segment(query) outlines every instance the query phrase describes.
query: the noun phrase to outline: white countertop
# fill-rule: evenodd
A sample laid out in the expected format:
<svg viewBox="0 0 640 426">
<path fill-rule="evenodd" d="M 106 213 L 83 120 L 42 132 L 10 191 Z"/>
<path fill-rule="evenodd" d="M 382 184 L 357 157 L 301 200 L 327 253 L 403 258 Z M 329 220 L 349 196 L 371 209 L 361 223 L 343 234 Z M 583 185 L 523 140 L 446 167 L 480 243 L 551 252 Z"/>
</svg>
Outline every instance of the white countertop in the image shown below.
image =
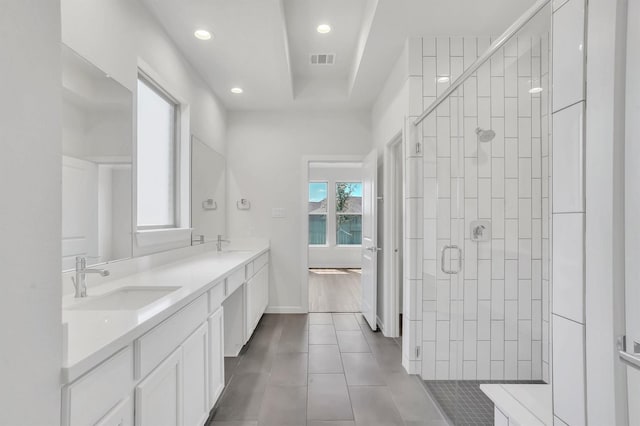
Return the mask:
<svg viewBox="0 0 640 426">
<path fill-rule="evenodd" d="M 479 387 L 493 402 L 497 408 L 516 423 L 524 425 L 553 425 L 552 397 L 552 386 L 549 384 L 483 384 Z"/>
<path fill-rule="evenodd" d="M 244 264 L 254 259 L 269 249 L 269 244 L 265 243 L 259 247 L 244 251 L 229 251 L 220 253 L 210 251 L 107 282 L 88 290 L 89 298 L 75 299 L 72 295 L 63 297 L 63 307 L 62 316 L 66 337 L 63 347 L 67 350 L 63 355 L 62 375 L 64 383 L 70 383 L 145 333 L 207 291 L 224 278 Z M 131 311 L 103 311 L 69 310 L 69 308 L 85 302 L 92 297 L 103 295 L 123 287 L 131 286 L 141 287 L 168 286 L 180 287 L 180 289 L 165 296 L 139 310 Z"/>
</svg>

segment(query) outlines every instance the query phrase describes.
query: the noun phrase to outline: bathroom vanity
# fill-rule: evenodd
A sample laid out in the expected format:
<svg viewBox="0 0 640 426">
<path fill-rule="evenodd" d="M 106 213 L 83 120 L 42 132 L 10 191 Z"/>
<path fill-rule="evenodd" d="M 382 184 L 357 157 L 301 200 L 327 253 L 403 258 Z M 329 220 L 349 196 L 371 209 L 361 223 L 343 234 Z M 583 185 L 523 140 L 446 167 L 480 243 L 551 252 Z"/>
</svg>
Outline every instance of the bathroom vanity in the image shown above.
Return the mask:
<svg viewBox="0 0 640 426">
<path fill-rule="evenodd" d="M 185 249 L 197 254 L 145 269 L 144 258 L 123 261 L 112 280 L 89 288 L 89 298 L 78 298 L 68 295 L 63 301 L 63 316 L 66 353 L 64 357 L 62 397 L 62 425 L 135 425 L 140 426 L 181 425 L 203 425 L 224 388 L 224 355 L 235 356 L 251 336 L 268 304 L 269 264 L 269 244 L 265 242 L 244 250 L 216 251 L 212 244 Z M 126 274 L 126 268 L 143 271 Z M 153 264 L 152 255 L 146 264 Z M 127 261 L 136 265 L 127 266 Z"/>
<path fill-rule="evenodd" d="M 175 148 L 183 158 L 177 175 L 175 208 L 180 214 L 170 223 L 145 222 L 138 217 L 133 198 L 136 176 L 133 172 L 134 132 L 134 98 L 131 91 L 95 65 L 68 47 L 62 45 L 63 79 L 62 195 L 63 335 L 62 394 L 61 424 L 67 426 L 103 425 L 195 426 L 204 424 L 224 388 L 224 356 L 236 356 L 251 336 L 267 306 L 269 286 L 269 245 L 267 241 L 250 241 L 239 245 L 223 239 L 226 229 L 226 165 L 224 157 L 208 143 L 187 132 L 181 133 Z M 75 298 L 70 278 L 75 278 Z"/>
</svg>

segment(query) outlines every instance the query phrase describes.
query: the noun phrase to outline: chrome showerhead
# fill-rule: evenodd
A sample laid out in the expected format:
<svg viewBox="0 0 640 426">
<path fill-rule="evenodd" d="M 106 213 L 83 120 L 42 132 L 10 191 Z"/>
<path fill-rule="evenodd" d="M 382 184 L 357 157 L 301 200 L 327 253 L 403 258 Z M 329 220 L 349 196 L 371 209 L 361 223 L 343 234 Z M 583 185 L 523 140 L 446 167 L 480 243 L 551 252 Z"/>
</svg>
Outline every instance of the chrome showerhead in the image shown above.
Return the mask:
<svg viewBox="0 0 640 426">
<path fill-rule="evenodd" d="M 475 131 L 477 135 L 480 142 L 488 142 L 492 141 L 495 137 L 496 136 L 495 131 L 494 131 L 490 129 L 485 130 L 478 127 Z"/>
</svg>

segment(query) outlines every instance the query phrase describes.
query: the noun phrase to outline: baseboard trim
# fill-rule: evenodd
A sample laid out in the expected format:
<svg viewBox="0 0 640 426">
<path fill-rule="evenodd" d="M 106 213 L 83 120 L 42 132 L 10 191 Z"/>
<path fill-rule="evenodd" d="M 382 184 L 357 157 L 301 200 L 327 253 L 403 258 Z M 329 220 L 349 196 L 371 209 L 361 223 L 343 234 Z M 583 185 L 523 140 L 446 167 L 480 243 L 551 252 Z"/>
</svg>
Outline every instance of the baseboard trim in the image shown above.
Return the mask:
<svg viewBox="0 0 640 426">
<path fill-rule="evenodd" d="M 304 314 L 308 312 L 299 306 L 268 306 L 264 313 L 273 314 Z"/>
</svg>

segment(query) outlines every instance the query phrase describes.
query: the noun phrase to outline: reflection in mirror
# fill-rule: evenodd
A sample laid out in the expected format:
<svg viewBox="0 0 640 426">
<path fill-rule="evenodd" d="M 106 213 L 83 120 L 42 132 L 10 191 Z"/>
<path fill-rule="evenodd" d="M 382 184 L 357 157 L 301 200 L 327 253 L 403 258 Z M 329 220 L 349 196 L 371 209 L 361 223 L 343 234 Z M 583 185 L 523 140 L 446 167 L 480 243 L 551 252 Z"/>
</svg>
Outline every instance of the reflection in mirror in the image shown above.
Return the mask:
<svg viewBox="0 0 640 426">
<path fill-rule="evenodd" d="M 225 201 L 226 195 L 225 191 L 226 179 L 226 163 L 224 157 L 202 141 L 192 136 L 191 152 L 192 156 L 191 173 L 191 187 L 192 240 L 193 245 L 216 240 L 218 235 L 225 235 L 226 229 L 226 208 Z"/>
<path fill-rule="evenodd" d="M 75 268 L 75 256 L 87 256 L 89 265 L 131 257 L 132 251 L 132 93 L 66 46 L 62 45 L 63 123 L 62 170 L 62 256 L 63 270 Z"/>
</svg>

